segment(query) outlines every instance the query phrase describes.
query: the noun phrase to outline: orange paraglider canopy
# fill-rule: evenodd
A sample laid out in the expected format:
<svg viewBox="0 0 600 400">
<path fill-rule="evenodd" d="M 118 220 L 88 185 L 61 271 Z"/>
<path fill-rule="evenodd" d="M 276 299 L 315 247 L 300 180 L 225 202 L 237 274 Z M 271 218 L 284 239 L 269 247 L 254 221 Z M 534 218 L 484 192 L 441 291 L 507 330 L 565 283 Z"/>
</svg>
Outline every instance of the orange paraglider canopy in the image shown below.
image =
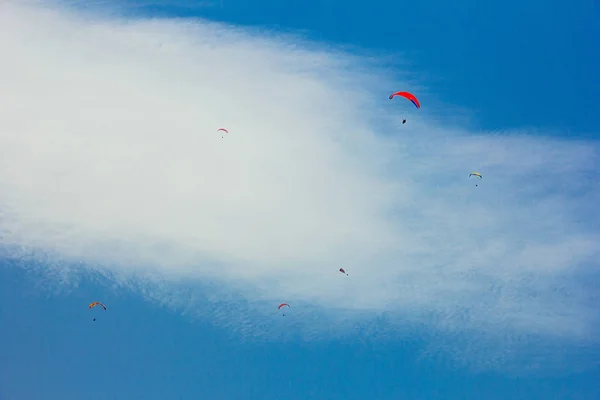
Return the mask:
<svg viewBox="0 0 600 400">
<path fill-rule="evenodd" d="M 92 302 L 88 307 L 90 309 L 94 307 L 99 305 L 104 308 L 105 311 L 107 309 L 105 305 L 99 302 L 95 301 L 96 302 Z"/>
</svg>

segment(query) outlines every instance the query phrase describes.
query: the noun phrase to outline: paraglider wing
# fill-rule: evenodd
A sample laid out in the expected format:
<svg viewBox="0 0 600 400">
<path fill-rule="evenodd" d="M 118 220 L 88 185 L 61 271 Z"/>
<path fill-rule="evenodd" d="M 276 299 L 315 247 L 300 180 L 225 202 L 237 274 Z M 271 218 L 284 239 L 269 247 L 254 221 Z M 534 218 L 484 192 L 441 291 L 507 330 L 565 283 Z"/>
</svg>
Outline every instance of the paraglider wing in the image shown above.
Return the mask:
<svg viewBox="0 0 600 400">
<path fill-rule="evenodd" d="M 90 309 L 91 309 L 97 306 L 101 306 L 104 310 L 107 310 L 106 306 L 102 303 L 97 301 L 93 301 L 95 302 L 90 303 L 88 307 Z M 93 321 L 96 321 L 96 318 L 93 318 Z"/>
<path fill-rule="evenodd" d="M 94 307 L 99 305 L 105 309 L 103 310 L 107 310 L 106 306 L 103 304 L 99 302 L 95 301 L 96 302 L 92 302 L 88 307 L 90 309 Z"/>
<path fill-rule="evenodd" d="M 416 96 L 411 93 L 407 92 L 399 91 L 400 92 L 395 92 L 390 95 L 389 98 L 390 100 L 394 98 L 396 96 L 400 96 L 405 98 L 409 100 L 414 104 L 416 108 L 420 108 L 421 106 L 419 101 Z"/>
<path fill-rule="evenodd" d="M 281 303 L 278 307 L 278 309 L 280 309 L 285 306 L 290 307 L 289 304 L 285 303 Z"/>
<path fill-rule="evenodd" d="M 479 177 L 477 178 L 482 179 L 482 175 L 480 173 L 476 172 L 472 172 L 469 176 L 469 177 L 474 176 Z M 475 186 L 478 187 L 477 183 Z"/>
<path fill-rule="evenodd" d="M 342 268 L 340 268 L 339 271 L 340 272 L 345 274 L 348 275 L 344 269 Z"/>
</svg>

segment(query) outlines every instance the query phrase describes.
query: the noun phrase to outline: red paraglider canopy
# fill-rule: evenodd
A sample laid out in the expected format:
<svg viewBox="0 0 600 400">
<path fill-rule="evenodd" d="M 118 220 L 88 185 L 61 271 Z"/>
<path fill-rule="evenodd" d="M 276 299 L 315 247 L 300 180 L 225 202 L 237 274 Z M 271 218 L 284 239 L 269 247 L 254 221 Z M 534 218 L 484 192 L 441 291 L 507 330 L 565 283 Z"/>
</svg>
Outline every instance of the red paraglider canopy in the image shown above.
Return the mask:
<svg viewBox="0 0 600 400">
<path fill-rule="evenodd" d="M 418 108 L 421 108 L 420 103 L 418 99 L 412 93 L 399 91 L 399 92 L 392 93 L 389 97 L 390 101 L 393 97 L 398 96 L 400 96 L 405 98 L 409 100 Z"/>
</svg>

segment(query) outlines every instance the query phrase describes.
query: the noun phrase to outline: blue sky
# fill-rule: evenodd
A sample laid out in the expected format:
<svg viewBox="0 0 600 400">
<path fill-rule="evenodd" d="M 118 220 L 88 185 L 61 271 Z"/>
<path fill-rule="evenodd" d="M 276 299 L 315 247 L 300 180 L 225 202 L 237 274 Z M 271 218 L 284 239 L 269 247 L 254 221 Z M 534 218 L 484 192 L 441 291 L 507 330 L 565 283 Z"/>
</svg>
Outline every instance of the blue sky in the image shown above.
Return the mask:
<svg viewBox="0 0 600 400">
<path fill-rule="evenodd" d="M 367 7 L 363 2 L 345 2 L 343 6 L 334 1 L 270 2 L 253 2 L 234 0 L 223 0 L 222 7 L 189 9 L 189 1 L 169 2 L 178 5 L 152 5 L 135 7 L 135 13 L 177 17 L 200 16 L 230 23 L 284 30 L 297 30 L 315 39 L 340 45 L 359 46 L 364 49 L 397 56 L 399 64 L 409 63 L 411 76 L 427 82 L 436 99 L 469 110 L 477 126 L 483 129 L 513 129 L 525 127 L 547 128 L 558 131 L 557 135 L 594 136 L 600 123 L 594 99 L 600 97 L 600 51 L 597 44 L 600 39 L 599 12 L 592 0 L 584 0 L 573 4 L 555 0 L 535 0 L 526 2 L 510 0 L 495 4 L 469 0 L 456 3 L 435 0 L 394 2 L 382 1 Z M 451 119 L 456 110 L 436 110 L 444 117 Z M 423 101 L 427 102 L 428 96 L 422 94 Z"/>
<path fill-rule="evenodd" d="M 198 321 L 190 321 L 179 314 L 151 305 L 124 291 L 115 293 L 87 284 L 67 295 L 50 295 L 31 284 L 21 270 L 8 269 L 2 265 L 2 304 L 11 304 L 0 309 L 0 317 L 6 329 L 0 349 L 3 356 L 1 385 L 3 398 L 68 398 L 143 398 L 150 399 L 206 397 L 221 399 L 235 398 L 292 399 L 312 398 L 347 399 L 379 398 L 444 399 L 512 398 L 517 399 L 591 399 L 598 395 L 598 368 L 569 373 L 565 376 L 521 376 L 500 371 L 471 373 L 454 367 L 451 359 L 417 361 L 420 346 L 418 337 L 407 341 L 386 344 L 359 337 L 341 341 L 267 343 L 241 342 L 225 332 Z M 95 324 L 85 308 L 76 306 L 99 292 L 110 306 L 110 313 L 99 313 Z"/>
<path fill-rule="evenodd" d="M 598 287 L 599 188 L 597 179 L 600 117 L 595 108 L 600 90 L 599 12 L 591 1 L 569 6 L 559 1 L 504 2 L 493 6 L 477 2 L 386 2 L 370 7 L 358 3 L 308 2 L 224 2 L 192 7 L 184 2 L 122 2 L 122 18 L 138 17 L 136 22 L 98 17 L 100 10 L 117 10 L 109 1 L 84 16 L 13 2 L 0 6 L 0 25 L 9 33 L 0 40 L 0 52 L 13 62 L 0 66 L 0 84 L 7 95 L 0 103 L 0 256 L 0 398 L 5 399 L 402 399 L 599 399 Z M 182 20 L 146 25 L 145 17 L 205 17 L 231 26 L 185 25 Z M 418 111 L 387 99 L 390 92 L 407 88 L 416 93 L 424 107 Z M 479 169 L 485 177 L 476 189 L 466 175 Z M 106 303 L 108 311 L 86 309 L 94 299 Z M 274 307 L 283 300 L 293 305 L 283 317 Z M 231 129 L 227 138 L 210 135 L 221 125 Z M 397 122 L 400 115 L 409 117 L 406 126 Z M 350 276 L 336 272 L 341 264 Z"/>
</svg>

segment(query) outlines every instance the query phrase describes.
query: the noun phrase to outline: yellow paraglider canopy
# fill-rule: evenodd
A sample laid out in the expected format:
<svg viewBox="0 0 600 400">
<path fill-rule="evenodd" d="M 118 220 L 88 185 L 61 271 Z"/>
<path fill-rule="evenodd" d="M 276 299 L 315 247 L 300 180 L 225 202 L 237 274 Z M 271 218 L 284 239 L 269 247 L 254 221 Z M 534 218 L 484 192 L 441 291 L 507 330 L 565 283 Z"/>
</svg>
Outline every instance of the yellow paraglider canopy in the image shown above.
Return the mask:
<svg viewBox="0 0 600 400">
<path fill-rule="evenodd" d="M 469 177 L 474 176 L 479 177 L 477 178 L 482 179 L 482 175 L 478 172 L 474 172 L 476 171 L 472 172 L 469 176 Z M 478 186 L 476 183 L 476 187 Z"/>
</svg>

